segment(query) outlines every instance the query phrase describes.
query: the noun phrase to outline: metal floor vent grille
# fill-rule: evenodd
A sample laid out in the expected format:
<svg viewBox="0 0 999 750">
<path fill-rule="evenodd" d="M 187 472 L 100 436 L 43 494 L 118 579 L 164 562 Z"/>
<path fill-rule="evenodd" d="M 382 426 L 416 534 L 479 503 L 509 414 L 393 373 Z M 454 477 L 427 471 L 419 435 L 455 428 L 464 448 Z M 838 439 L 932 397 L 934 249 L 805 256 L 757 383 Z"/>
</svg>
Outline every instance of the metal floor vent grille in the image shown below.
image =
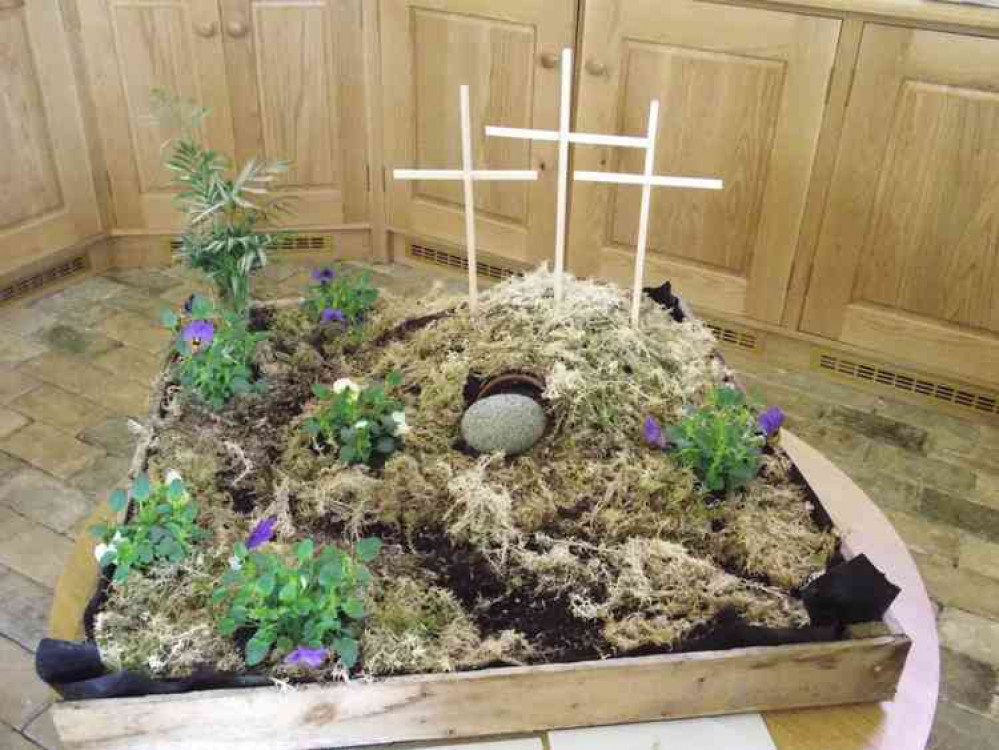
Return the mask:
<svg viewBox="0 0 999 750">
<path fill-rule="evenodd" d="M 270 248 L 271 252 L 278 253 L 286 253 L 332 251 L 333 247 L 333 236 L 320 234 L 294 234 L 285 236 L 278 236 Z M 171 257 L 176 259 L 182 249 L 182 241 L 178 238 L 169 239 Z"/>
<path fill-rule="evenodd" d="M 451 253 L 438 249 L 412 243 L 409 247 L 409 255 L 414 258 L 437 265 L 451 268 L 457 270 L 468 271 L 468 259 L 463 255 Z M 501 280 L 522 274 L 521 270 L 502 265 L 492 260 L 480 257 L 476 265 L 478 275 L 494 279 Z"/>
<path fill-rule="evenodd" d="M 89 257 L 85 253 L 68 259 L 0 288 L 0 303 L 7 302 L 29 295 L 53 283 L 84 273 L 89 270 Z"/>
<path fill-rule="evenodd" d="M 936 402 L 943 402 L 961 408 L 989 414 L 999 414 L 999 394 L 992 393 L 969 386 L 945 382 L 895 368 L 889 368 L 876 363 L 851 359 L 829 352 L 816 352 L 813 359 L 813 367 L 848 379 L 861 380 L 917 395 Z"/>
<path fill-rule="evenodd" d="M 713 333 L 720 344 L 732 346 L 745 350 L 759 353 L 761 349 L 761 343 L 757 334 L 749 330 L 726 325 L 706 320 L 704 322 Z"/>
</svg>

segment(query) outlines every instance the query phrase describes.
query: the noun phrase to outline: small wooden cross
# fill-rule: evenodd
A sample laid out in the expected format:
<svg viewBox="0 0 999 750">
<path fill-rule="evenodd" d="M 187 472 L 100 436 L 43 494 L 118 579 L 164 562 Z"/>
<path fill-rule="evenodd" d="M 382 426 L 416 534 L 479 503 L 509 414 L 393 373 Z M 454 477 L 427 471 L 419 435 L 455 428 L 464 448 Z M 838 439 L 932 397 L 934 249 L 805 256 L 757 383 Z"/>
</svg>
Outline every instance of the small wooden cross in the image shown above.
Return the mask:
<svg viewBox="0 0 999 750">
<path fill-rule="evenodd" d="M 499 181 L 536 180 L 538 175 L 536 170 L 474 170 L 473 165 L 471 138 L 471 122 L 469 100 L 469 87 L 463 84 L 460 88 L 461 133 L 462 143 L 462 169 L 395 169 L 393 173 L 394 179 L 407 180 L 462 180 L 464 188 L 464 212 L 469 280 L 469 299 L 470 311 L 474 314 L 477 310 L 477 300 L 478 296 L 475 221 L 474 214 L 474 193 L 473 186 L 475 181 Z"/>
</svg>

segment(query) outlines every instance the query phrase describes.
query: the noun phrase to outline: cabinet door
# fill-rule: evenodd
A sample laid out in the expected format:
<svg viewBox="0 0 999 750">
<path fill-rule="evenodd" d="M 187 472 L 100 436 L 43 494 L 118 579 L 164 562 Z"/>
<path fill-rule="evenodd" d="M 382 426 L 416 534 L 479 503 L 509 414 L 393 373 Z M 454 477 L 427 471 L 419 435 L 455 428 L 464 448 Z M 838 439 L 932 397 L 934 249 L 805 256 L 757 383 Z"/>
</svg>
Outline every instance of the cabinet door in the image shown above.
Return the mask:
<svg viewBox="0 0 999 750">
<path fill-rule="evenodd" d="M 298 226 L 334 225 L 364 221 L 368 216 L 361 0 L 222 0 L 226 58 L 237 153 L 240 162 L 256 157 L 288 160 L 292 166 L 280 183 L 281 189 L 295 197 L 289 223 Z"/>
<path fill-rule="evenodd" d="M 657 174 L 724 178 L 723 192 L 655 188 L 652 197 L 646 281 L 672 280 L 681 295 L 703 308 L 779 324 L 789 278 L 839 30 L 839 21 L 771 11 L 681 0 L 587 0 L 580 63 L 577 131 L 645 135 L 650 99 L 659 98 L 661 105 L 655 167 Z M 587 183 L 573 183 L 568 263 L 579 274 L 601 276 L 631 286 L 641 188 Z M 575 170 L 642 172 L 644 151 L 581 146 L 575 149 Z"/>
<path fill-rule="evenodd" d="M 563 46 L 572 46 L 576 0 L 382 0 L 382 64 L 389 220 L 393 228 L 414 235 L 464 246 L 463 200 L 460 182 L 404 182 L 391 180 L 391 168 L 461 168 L 459 85 L 470 85 L 473 157 L 477 168 L 539 170 L 537 182 L 479 182 L 474 186 L 479 250 L 522 263 L 533 264 L 553 256 L 557 144 L 484 137 L 484 125 L 558 129 L 559 67 L 554 61 Z"/>
<path fill-rule="evenodd" d="M 162 146 L 177 133 L 158 123 L 153 115 L 151 90 L 160 88 L 212 110 L 201 135 L 211 147 L 230 154 L 233 148 L 232 125 L 227 92 L 219 12 L 216 0 L 79 0 L 81 24 L 113 197 L 115 228 L 169 230 L 179 226 L 182 218 L 174 206 L 170 172 L 162 166 Z"/>
<path fill-rule="evenodd" d="M 57 0 L 9 0 L 0 4 L 0 145 L 3 153 L 0 157 L 0 274 L 100 233 L 101 226 L 72 66 Z"/>
<path fill-rule="evenodd" d="M 865 28 L 837 162 L 809 286 L 801 327 L 805 330 L 927 367 L 999 383 L 999 57 L 999 40 L 871 25 Z"/>
</svg>

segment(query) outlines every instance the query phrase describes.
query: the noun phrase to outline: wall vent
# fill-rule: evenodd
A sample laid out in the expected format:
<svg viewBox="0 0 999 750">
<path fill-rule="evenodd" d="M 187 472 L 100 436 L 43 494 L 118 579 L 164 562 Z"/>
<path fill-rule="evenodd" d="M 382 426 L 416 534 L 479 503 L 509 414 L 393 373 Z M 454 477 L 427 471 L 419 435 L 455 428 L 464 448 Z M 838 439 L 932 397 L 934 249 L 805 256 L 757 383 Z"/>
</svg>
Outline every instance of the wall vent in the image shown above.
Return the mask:
<svg viewBox="0 0 999 750">
<path fill-rule="evenodd" d="M 449 252 L 413 243 L 409 247 L 409 256 L 436 265 L 467 272 L 468 266 L 467 256 Z M 503 264 L 495 259 L 480 256 L 476 264 L 478 275 L 497 280 L 501 280 L 520 275 L 523 271 Z"/>
<path fill-rule="evenodd" d="M 40 290 L 49 285 L 87 272 L 90 267 L 88 254 L 81 254 L 58 263 L 0 288 L 0 303 L 8 302 L 24 297 Z"/>
<path fill-rule="evenodd" d="M 291 253 L 306 253 L 328 251 L 333 251 L 334 238 L 332 235 L 320 234 L 290 234 L 277 236 L 271 248 L 271 252 L 280 254 Z M 182 248 L 182 241 L 178 238 L 170 238 L 169 243 L 171 257 L 176 261 Z"/>
<path fill-rule="evenodd" d="M 720 344 L 735 347 L 741 350 L 759 354 L 762 350 L 762 343 L 757 333 L 750 330 L 708 320 L 703 320 Z"/>
<path fill-rule="evenodd" d="M 864 381 L 919 396 L 929 401 L 946 403 L 964 409 L 987 414 L 999 414 L 999 394 L 967 385 L 961 385 L 869 361 L 863 361 L 855 357 L 846 357 L 830 351 L 818 351 L 813 354 L 813 368 L 841 378 Z"/>
</svg>

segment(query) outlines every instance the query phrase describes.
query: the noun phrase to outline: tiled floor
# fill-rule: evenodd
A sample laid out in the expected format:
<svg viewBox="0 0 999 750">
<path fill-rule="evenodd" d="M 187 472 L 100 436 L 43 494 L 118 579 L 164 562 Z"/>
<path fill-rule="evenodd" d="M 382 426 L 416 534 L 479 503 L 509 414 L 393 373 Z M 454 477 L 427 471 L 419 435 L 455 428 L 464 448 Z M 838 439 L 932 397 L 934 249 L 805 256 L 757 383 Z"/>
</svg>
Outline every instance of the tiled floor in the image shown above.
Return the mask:
<svg viewBox="0 0 999 750">
<path fill-rule="evenodd" d="M 128 421 L 145 415 L 148 386 L 169 336 L 157 323 L 162 308 L 181 303 L 196 285 L 195 276 L 181 269 L 116 272 L 90 278 L 30 303 L 0 307 L 0 748 L 59 747 L 48 709 L 53 698 L 33 674 L 33 650 L 45 631 L 53 589 L 71 545 L 89 511 L 125 475 L 134 440 Z M 815 374 L 782 371 L 761 363 L 743 369 L 743 380 L 770 402 L 781 404 L 790 415 L 790 427 L 837 462 L 887 511 L 917 559 L 934 600 L 940 605 L 939 623 L 943 652 L 944 688 L 931 747 L 935 750 L 999 750 L 999 429 L 857 390 Z M 260 297 L 295 296 L 307 280 L 308 268 L 274 263 L 256 283 Z M 399 293 L 423 293 L 431 282 L 427 274 L 396 266 L 376 268 L 375 281 Z M 538 741 L 524 740 L 495 750 L 533 750 Z M 446 282 L 460 288 L 461 280 Z"/>
</svg>

